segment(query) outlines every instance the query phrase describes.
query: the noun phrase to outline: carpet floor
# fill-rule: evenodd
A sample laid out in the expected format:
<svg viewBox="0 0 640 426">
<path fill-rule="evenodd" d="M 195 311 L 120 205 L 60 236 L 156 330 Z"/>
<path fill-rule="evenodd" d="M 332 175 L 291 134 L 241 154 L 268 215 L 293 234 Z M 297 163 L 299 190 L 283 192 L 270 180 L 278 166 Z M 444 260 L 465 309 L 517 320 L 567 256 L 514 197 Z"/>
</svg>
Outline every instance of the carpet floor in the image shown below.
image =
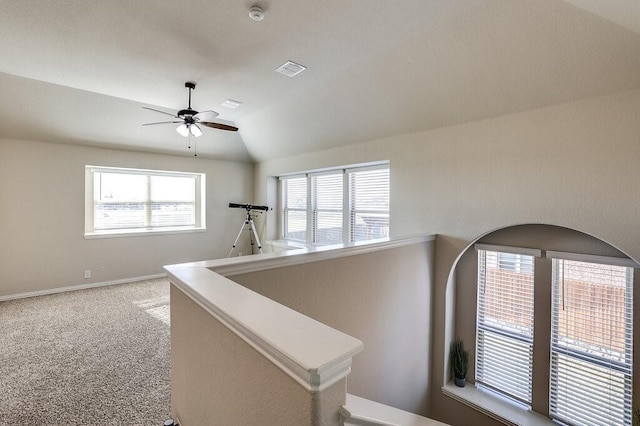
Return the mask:
<svg viewBox="0 0 640 426">
<path fill-rule="evenodd" d="M 162 425 L 164 420 L 170 416 L 170 367 L 169 284 L 165 278 L 3 302 L 0 303 L 0 425 Z"/>
</svg>

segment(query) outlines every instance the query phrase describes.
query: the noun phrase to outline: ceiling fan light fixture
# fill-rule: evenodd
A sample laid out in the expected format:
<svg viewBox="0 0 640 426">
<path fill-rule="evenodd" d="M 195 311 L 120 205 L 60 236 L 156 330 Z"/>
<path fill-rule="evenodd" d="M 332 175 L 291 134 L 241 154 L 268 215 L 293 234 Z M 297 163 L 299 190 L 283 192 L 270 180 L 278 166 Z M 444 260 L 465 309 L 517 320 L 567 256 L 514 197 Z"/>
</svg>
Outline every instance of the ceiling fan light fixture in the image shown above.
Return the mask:
<svg viewBox="0 0 640 426">
<path fill-rule="evenodd" d="M 180 135 L 184 137 L 188 137 L 189 133 L 189 131 L 188 126 L 184 123 L 182 124 L 180 124 L 176 129 L 176 130 Z"/>
<path fill-rule="evenodd" d="M 202 135 L 202 131 L 199 126 L 195 124 L 188 125 L 190 133 L 195 137 L 198 137 Z"/>
</svg>

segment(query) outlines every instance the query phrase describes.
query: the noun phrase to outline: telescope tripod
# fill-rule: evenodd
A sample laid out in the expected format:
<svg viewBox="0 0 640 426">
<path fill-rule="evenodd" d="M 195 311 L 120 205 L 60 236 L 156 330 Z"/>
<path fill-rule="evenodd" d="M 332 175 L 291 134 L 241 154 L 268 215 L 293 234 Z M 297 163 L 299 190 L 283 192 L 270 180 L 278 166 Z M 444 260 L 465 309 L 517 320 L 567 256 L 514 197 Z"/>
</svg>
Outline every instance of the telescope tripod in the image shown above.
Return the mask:
<svg viewBox="0 0 640 426">
<path fill-rule="evenodd" d="M 262 253 L 261 243 L 256 230 L 255 225 L 253 218 L 251 214 L 251 210 L 247 209 L 247 215 L 239 231 L 234 243 L 229 253 L 228 257 L 231 257 L 232 253 L 236 246 L 241 236 L 247 225 L 249 225 L 248 229 L 250 232 L 251 254 L 253 254 L 254 246 L 254 239 L 257 244 L 259 253 Z"/>
</svg>

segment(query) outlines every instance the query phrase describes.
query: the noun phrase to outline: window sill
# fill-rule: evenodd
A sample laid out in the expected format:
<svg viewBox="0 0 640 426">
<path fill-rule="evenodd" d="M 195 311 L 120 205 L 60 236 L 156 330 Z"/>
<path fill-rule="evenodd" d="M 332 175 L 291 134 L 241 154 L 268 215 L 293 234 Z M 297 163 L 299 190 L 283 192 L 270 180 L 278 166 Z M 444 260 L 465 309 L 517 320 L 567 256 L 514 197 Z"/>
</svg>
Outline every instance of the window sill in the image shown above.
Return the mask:
<svg viewBox="0 0 640 426">
<path fill-rule="evenodd" d="M 309 248 L 304 242 L 292 240 L 281 239 L 279 240 L 271 240 L 267 243 L 275 248 L 288 250 L 292 249 Z"/>
<path fill-rule="evenodd" d="M 111 238 L 140 236 L 163 235 L 178 234 L 202 232 L 206 231 L 206 227 L 194 227 L 192 228 L 169 228 L 153 230 L 145 229 L 132 229 L 125 231 L 118 230 L 112 231 L 104 231 L 88 232 L 83 235 L 85 239 Z"/>
<path fill-rule="evenodd" d="M 469 383 L 463 388 L 455 386 L 451 381 L 442 387 L 442 393 L 482 413 L 507 425 L 522 426 L 542 426 L 557 425 L 551 419 L 540 414 L 533 412 L 529 409 L 480 389 Z"/>
</svg>

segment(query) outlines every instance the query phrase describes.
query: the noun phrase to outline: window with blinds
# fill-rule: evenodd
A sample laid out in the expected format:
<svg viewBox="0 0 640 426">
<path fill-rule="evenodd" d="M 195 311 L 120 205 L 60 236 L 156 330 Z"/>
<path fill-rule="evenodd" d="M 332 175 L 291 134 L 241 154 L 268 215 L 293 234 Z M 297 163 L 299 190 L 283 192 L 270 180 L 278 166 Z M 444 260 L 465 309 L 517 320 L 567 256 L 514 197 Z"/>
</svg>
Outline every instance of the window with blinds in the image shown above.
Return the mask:
<svg viewBox="0 0 640 426">
<path fill-rule="evenodd" d="M 86 177 L 85 236 L 93 236 L 166 231 L 174 231 L 204 229 L 204 174 L 86 166 Z"/>
<path fill-rule="evenodd" d="M 389 168 L 376 168 L 362 171 L 352 171 L 348 173 L 350 197 L 350 241 L 361 241 L 389 237 L 389 205 L 390 201 L 389 180 Z"/>
<path fill-rule="evenodd" d="M 534 255 L 540 256 L 537 252 L 525 248 L 515 252 L 494 251 L 477 244 L 478 254 L 478 279 L 476 341 L 476 384 L 493 390 L 527 405 L 531 405 L 532 385 L 534 307 Z"/>
<path fill-rule="evenodd" d="M 312 243 L 319 245 L 323 245 L 338 244 L 343 242 L 343 171 L 338 173 L 311 175 L 312 210 Z"/>
<path fill-rule="evenodd" d="M 343 168 L 315 173 L 308 173 L 302 176 L 281 177 L 282 223 L 282 238 L 302 242 L 311 245 L 325 245 L 369 240 L 389 236 L 389 169 L 388 164 L 374 166 Z"/>
<path fill-rule="evenodd" d="M 307 219 L 307 177 L 293 177 L 282 180 L 283 216 L 283 238 L 298 241 L 306 241 Z"/>
<path fill-rule="evenodd" d="M 632 425 L 632 353 L 633 347 L 632 328 L 633 316 L 632 305 L 633 271 L 631 267 L 564 259 L 553 253 L 548 253 L 547 257 L 555 257 L 552 261 L 552 309 L 550 399 L 550 416 L 569 425 Z"/>
</svg>

